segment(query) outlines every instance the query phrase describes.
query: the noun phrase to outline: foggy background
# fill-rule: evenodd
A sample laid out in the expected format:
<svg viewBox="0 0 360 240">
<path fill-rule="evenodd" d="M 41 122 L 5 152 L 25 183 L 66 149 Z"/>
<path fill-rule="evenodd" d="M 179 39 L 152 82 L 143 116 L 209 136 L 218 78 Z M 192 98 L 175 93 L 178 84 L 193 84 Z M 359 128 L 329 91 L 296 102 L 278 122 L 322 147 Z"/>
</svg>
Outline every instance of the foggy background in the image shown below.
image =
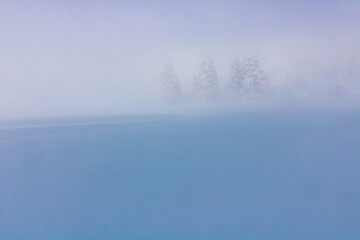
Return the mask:
<svg viewBox="0 0 360 240">
<path fill-rule="evenodd" d="M 160 97 L 160 77 L 165 64 L 172 63 L 181 85 L 185 106 L 191 106 L 191 95 L 193 80 L 203 59 L 210 58 L 214 59 L 219 78 L 220 91 L 226 92 L 230 67 L 234 58 L 255 55 L 261 63 L 269 83 L 270 89 L 267 104 L 287 109 L 317 105 L 319 109 L 328 109 L 335 105 L 341 109 L 353 109 L 359 106 L 359 74 L 360 64 L 359 56 L 360 3 L 356 1 L 208 1 L 96 1 L 11 1 L 1 0 L 0 8 L 0 118 L 43 117 L 157 112 L 164 110 Z M 332 96 L 331 90 L 336 79 L 350 68 L 345 97 Z M 239 103 L 241 107 L 250 108 L 252 104 L 240 98 L 231 101 Z M 288 79 L 296 79 L 294 84 Z"/>
<path fill-rule="evenodd" d="M 360 2 L 332 0 L 304 1 L 259 1 L 183 0 L 179 1 L 53 0 L 0 0 L 0 239 L 10 240 L 29 239 L 43 240 L 84 239 L 297 239 L 360 240 L 360 160 L 360 93 Z M 255 94 L 235 97 L 230 95 L 230 74 L 236 58 L 254 60 L 243 68 L 242 83 L 251 90 L 260 90 Z M 179 101 L 167 104 L 162 97 L 165 74 L 168 80 L 178 79 L 181 91 Z M 253 72 L 265 75 L 265 87 L 251 78 Z M 178 94 L 178 85 L 168 81 L 172 93 Z M 199 99 L 196 90 L 205 96 L 216 97 L 209 99 Z M 256 56 L 262 67 L 251 68 L 258 63 L 251 56 Z M 171 63 L 175 73 L 166 68 Z"/>
</svg>

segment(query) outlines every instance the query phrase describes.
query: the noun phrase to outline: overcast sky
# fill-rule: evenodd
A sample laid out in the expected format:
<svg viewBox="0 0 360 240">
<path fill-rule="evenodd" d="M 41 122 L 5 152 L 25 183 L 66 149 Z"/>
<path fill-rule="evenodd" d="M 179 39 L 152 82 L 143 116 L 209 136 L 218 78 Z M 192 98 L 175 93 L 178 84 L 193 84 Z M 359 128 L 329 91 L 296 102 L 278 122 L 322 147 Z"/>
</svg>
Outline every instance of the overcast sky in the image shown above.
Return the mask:
<svg viewBox="0 0 360 240">
<path fill-rule="evenodd" d="M 146 109 L 157 101 L 159 78 L 164 64 L 172 62 L 179 77 L 183 82 L 183 88 L 189 88 L 200 61 L 204 58 L 211 57 L 215 59 L 221 80 L 225 86 L 227 69 L 233 58 L 253 54 L 258 55 L 266 71 L 275 66 L 301 71 L 305 69 L 310 71 L 329 68 L 335 62 L 359 51 L 360 5 L 359 1 L 337 1 L 333 0 L 305 1 L 264 1 L 223 1 L 217 0 L 187 1 L 119 1 L 111 0 L 15 1 L 0 0 L 0 118 L 100 114 L 115 114 L 142 107 Z"/>
</svg>

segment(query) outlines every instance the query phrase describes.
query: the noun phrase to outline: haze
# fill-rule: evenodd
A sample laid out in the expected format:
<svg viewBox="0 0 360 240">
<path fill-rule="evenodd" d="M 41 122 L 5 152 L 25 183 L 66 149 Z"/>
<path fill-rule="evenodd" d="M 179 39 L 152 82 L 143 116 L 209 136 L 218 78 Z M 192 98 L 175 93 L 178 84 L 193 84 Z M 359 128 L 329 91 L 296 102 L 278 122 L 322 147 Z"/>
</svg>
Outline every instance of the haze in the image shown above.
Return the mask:
<svg viewBox="0 0 360 240">
<path fill-rule="evenodd" d="M 203 58 L 214 58 L 219 77 L 220 88 L 225 91 L 228 81 L 229 68 L 234 58 L 257 55 L 270 81 L 278 70 L 285 76 L 301 76 L 311 90 L 296 103 L 306 106 L 309 100 L 322 99 L 331 85 L 328 80 L 335 79 L 341 67 L 352 62 L 359 55 L 360 4 L 356 1 L 222 1 L 98 1 L 0 1 L 0 118 L 44 117 L 90 115 L 111 115 L 133 112 L 143 113 L 160 111 L 162 105 L 159 95 L 159 79 L 165 63 L 172 63 L 179 78 L 184 96 L 190 96 L 194 77 Z M 349 108 L 358 107 L 359 79 L 350 75 L 351 80 L 346 100 L 339 100 Z M 326 97 L 320 106 L 326 108 L 338 100 Z M 279 87 L 275 96 L 285 96 L 288 88 Z M 241 98 L 235 101 L 246 103 Z"/>
</svg>

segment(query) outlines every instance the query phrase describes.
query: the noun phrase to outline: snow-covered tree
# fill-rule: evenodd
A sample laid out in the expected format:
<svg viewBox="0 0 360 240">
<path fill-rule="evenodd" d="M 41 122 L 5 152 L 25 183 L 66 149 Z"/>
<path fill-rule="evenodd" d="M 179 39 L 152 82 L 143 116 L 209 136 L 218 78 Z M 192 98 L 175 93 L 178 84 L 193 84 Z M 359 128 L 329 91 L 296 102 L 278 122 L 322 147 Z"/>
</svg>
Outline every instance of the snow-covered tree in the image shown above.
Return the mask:
<svg viewBox="0 0 360 240">
<path fill-rule="evenodd" d="M 242 94 L 261 93 L 265 90 L 266 86 L 265 74 L 261 67 L 260 63 L 255 56 L 247 58 L 243 61 L 244 74 L 245 75 L 243 87 L 241 92 Z"/>
<path fill-rule="evenodd" d="M 218 91 L 218 79 L 217 72 L 215 68 L 213 60 L 209 59 L 207 59 L 202 62 L 200 66 L 199 74 L 198 75 L 195 79 L 195 83 L 194 89 L 196 97 L 200 99 L 213 99 L 217 97 Z"/>
<path fill-rule="evenodd" d="M 162 89 L 163 99 L 168 103 L 175 103 L 179 101 L 180 97 L 180 84 L 171 64 L 169 64 L 165 66 L 162 76 Z"/>
<path fill-rule="evenodd" d="M 237 96 L 241 95 L 244 87 L 245 81 L 245 71 L 239 59 L 235 59 L 231 67 L 230 73 L 229 90 L 232 95 Z"/>
</svg>

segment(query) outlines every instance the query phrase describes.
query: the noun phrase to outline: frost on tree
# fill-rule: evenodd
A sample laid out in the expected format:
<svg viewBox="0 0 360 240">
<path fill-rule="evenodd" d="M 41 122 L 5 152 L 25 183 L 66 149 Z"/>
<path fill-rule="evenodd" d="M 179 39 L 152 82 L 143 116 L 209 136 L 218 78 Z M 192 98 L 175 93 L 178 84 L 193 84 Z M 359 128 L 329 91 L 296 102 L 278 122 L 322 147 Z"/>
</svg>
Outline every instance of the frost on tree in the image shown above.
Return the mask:
<svg viewBox="0 0 360 240">
<path fill-rule="evenodd" d="M 200 70 L 198 75 L 195 79 L 195 84 L 194 89 L 196 97 L 200 99 L 213 99 L 217 97 L 218 89 L 218 79 L 217 72 L 215 68 L 213 60 L 206 60 L 202 62 L 200 66 Z"/>
<path fill-rule="evenodd" d="M 178 79 L 175 74 L 175 73 L 171 64 L 165 66 L 162 77 L 162 92 L 164 101 L 168 103 L 175 103 L 179 101 L 180 97 L 180 87 Z"/>
<path fill-rule="evenodd" d="M 231 67 L 230 74 L 229 90 L 231 94 L 235 95 L 233 96 L 238 96 L 242 95 L 242 91 L 244 90 L 245 76 L 245 72 L 243 67 L 239 59 L 235 59 Z"/>
<path fill-rule="evenodd" d="M 242 94 L 260 93 L 264 92 L 266 86 L 265 77 L 264 71 L 262 69 L 260 63 L 257 59 L 257 58 L 253 56 L 253 57 L 246 58 L 243 63 L 244 73 L 244 81 L 241 93 Z"/>
</svg>

